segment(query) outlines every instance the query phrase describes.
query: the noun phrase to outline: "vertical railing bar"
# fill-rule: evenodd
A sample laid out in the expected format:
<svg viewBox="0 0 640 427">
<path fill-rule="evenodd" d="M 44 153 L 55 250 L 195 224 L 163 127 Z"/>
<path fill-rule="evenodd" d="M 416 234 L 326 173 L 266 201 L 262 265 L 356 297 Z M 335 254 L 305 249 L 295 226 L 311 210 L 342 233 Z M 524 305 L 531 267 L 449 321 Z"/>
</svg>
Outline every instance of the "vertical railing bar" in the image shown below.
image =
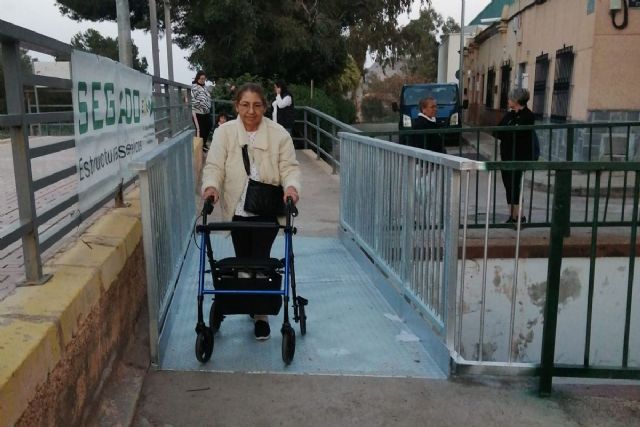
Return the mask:
<svg viewBox="0 0 640 427">
<path fill-rule="evenodd" d="M 521 225 L 522 207 L 523 191 L 520 192 L 516 235 L 516 239 L 514 263 L 514 269 L 511 300 L 511 307 L 508 340 L 509 338 L 509 345 L 508 362 L 512 364 L 513 358 L 513 336 L 515 317 L 515 309 L 517 292 L 519 257 L 520 242 L 521 234 Z M 522 188 L 526 171 L 522 171 L 520 182 L 520 187 Z"/>
<path fill-rule="evenodd" d="M 591 333 L 592 315 L 594 290 L 595 270 L 595 260 L 597 252 L 598 211 L 599 210 L 600 186 L 601 171 L 596 171 L 596 185 L 594 197 L 594 215 L 592 223 L 589 270 L 589 283 L 587 305 L 587 315 L 585 335 L 585 346 L 583 362 L 585 368 L 589 366 Z"/>
<path fill-rule="evenodd" d="M 321 139 L 320 124 L 320 117 L 316 115 L 316 160 L 320 160 L 320 143 Z"/>
<path fill-rule="evenodd" d="M 304 139 L 304 149 L 307 150 L 309 141 L 308 136 L 308 123 L 309 125 L 308 118 L 308 113 L 306 109 L 303 111 L 304 115 L 304 125 L 303 129 Z"/>
<path fill-rule="evenodd" d="M 627 180 L 628 176 L 628 172 L 626 169 L 624 172 L 623 187 L 622 202 L 621 213 L 621 217 L 620 221 L 624 221 L 624 215 L 626 202 Z M 629 157 L 630 135 L 630 125 L 627 125 L 627 129 L 625 149 L 625 161 L 629 162 Z"/>
<path fill-rule="evenodd" d="M 553 213 L 550 234 L 550 248 L 548 258 L 548 265 L 546 295 L 544 306 L 541 358 L 540 368 L 539 391 L 540 396 L 549 396 L 551 392 L 552 382 L 554 370 L 558 307 L 564 239 L 569 229 L 570 202 L 571 182 L 572 174 L 570 170 L 555 170 L 556 182 L 554 193 Z"/>
<path fill-rule="evenodd" d="M 403 155 L 400 159 L 402 166 L 399 170 L 403 177 L 402 182 L 407 183 L 400 188 L 402 196 L 402 200 L 406 202 L 404 216 L 404 224 L 401 235 L 402 241 L 402 256 L 399 257 L 401 261 L 399 272 L 404 287 L 411 289 L 411 282 L 409 279 L 409 267 L 413 262 L 413 245 L 411 237 L 413 234 L 413 225 L 415 216 L 413 211 L 414 195 L 413 187 L 415 186 L 415 165 L 411 156 Z M 408 231 L 411 226 L 412 231 Z"/>
<path fill-rule="evenodd" d="M 443 258 L 443 281 L 441 285 L 442 293 L 442 307 L 440 311 L 443 323 L 445 324 L 447 347 L 450 351 L 455 349 L 456 329 L 457 284 L 458 260 L 459 210 L 460 212 L 460 192 L 458 191 L 461 182 L 460 171 L 447 168 L 447 177 L 448 184 L 445 198 L 447 202 L 446 210 L 443 215 L 447 222 L 446 229 Z M 445 220 L 441 226 L 445 227 Z"/>
<path fill-rule="evenodd" d="M 22 234 L 22 244 L 23 266 L 26 284 L 43 284 L 50 276 L 43 276 L 42 269 L 42 263 L 37 224 L 37 214 L 33 184 L 32 168 L 29 147 L 28 129 L 24 122 L 25 115 L 24 98 L 20 60 L 19 41 L 0 41 L 1 51 L 0 63 L 4 70 L 4 84 L 7 113 L 20 115 L 22 119 L 21 125 L 10 127 L 11 149 L 19 222 L 29 224 L 29 228 Z"/>
<path fill-rule="evenodd" d="M 460 281 L 459 296 L 457 308 L 458 319 L 457 330 L 457 341 L 455 349 L 459 354 L 461 349 L 463 320 L 464 292 L 466 269 L 466 250 L 468 226 L 468 203 L 469 199 L 470 171 L 465 172 L 466 177 L 465 198 L 465 213 L 463 217 L 463 228 L 462 249 L 462 253 L 460 277 Z"/>
<path fill-rule="evenodd" d="M 588 220 L 589 207 L 590 189 L 590 183 L 591 171 L 587 171 L 587 179 L 585 209 L 585 213 L 584 222 L 586 223 Z M 589 126 L 589 138 L 588 159 L 589 161 L 593 161 L 592 160 L 593 134 L 593 126 Z"/>
<path fill-rule="evenodd" d="M 550 220 L 550 205 L 551 183 L 551 170 L 547 168 L 547 179 L 546 202 L 546 212 L 545 223 L 549 224 Z M 552 149 L 553 133 L 552 129 L 549 128 L 548 161 L 551 161 L 552 155 Z"/>
<path fill-rule="evenodd" d="M 608 170 L 607 190 L 603 215 L 603 222 L 606 222 L 606 219 L 608 211 L 609 202 L 611 194 L 612 175 L 612 171 Z M 612 132 L 612 126 L 608 126 L 609 130 L 609 160 L 613 162 L 613 155 Z"/>
<path fill-rule="evenodd" d="M 331 155 L 332 159 L 332 173 L 333 175 L 337 174 L 337 160 L 336 151 L 337 153 L 336 146 L 336 128 L 335 124 L 332 123 L 332 136 L 331 140 L 332 144 L 332 151 Z"/>
<path fill-rule="evenodd" d="M 475 201 L 475 215 L 474 224 L 478 224 L 479 197 L 479 179 L 480 175 L 478 170 L 476 170 Z M 480 130 L 477 130 L 476 145 L 476 160 L 480 161 Z M 487 208 L 487 215 L 488 213 L 488 206 Z"/>
<path fill-rule="evenodd" d="M 493 196 L 492 194 L 493 199 L 492 216 L 492 223 L 495 224 L 496 222 L 496 203 L 497 197 L 496 190 L 497 182 L 497 178 L 493 178 L 493 187 L 492 191 L 491 188 L 488 189 L 490 192 L 493 191 Z M 497 160 L 498 144 L 497 139 L 498 138 L 494 137 L 494 161 Z M 487 211 L 488 209 L 487 215 L 488 217 L 489 211 L 489 206 L 491 205 L 487 205 Z"/>
<path fill-rule="evenodd" d="M 442 219 L 443 211 L 444 195 L 442 190 L 444 185 L 444 173 L 445 169 L 442 165 L 438 165 L 438 171 L 436 177 L 437 181 L 436 192 L 436 215 L 435 240 L 436 242 L 435 253 L 434 280 L 433 307 L 435 313 L 442 315 L 442 313 L 438 308 L 440 304 L 440 289 L 441 285 L 440 280 L 440 274 L 442 266 L 441 257 L 442 247 L 443 243 L 442 238 L 443 217 Z"/>
<path fill-rule="evenodd" d="M 480 363 L 483 359 L 483 347 L 484 333 L 485 311 L 486 298 L 487 276 L 488 240 L 489 232 L 489 215 L 486 215 L 485 222 L 485 230 L 483 254 L 483 269 L 482 284 L 481 299 L 480 326 L 479 324 L 480 329 L 478 355 L 478 360 Z M 490 190 L 495 172 L 493 170 L 488 173 L 487 192 L 487 207 L 491 206 L 491 192 Z"/>
<path fill-rule="evenodd" d="M 634 198 L 631 228 L 629 263 L 628 273 L 627 296 L 625 316 L 625 322 L 623 344 L 623 351 L 622 368 L 628 368 L 630 330 L 634 282 L 636 255 L 636 242 L 638 222 L 638 206 L 640 202 L 640 171 L 635 171 Z"/>
</svg>

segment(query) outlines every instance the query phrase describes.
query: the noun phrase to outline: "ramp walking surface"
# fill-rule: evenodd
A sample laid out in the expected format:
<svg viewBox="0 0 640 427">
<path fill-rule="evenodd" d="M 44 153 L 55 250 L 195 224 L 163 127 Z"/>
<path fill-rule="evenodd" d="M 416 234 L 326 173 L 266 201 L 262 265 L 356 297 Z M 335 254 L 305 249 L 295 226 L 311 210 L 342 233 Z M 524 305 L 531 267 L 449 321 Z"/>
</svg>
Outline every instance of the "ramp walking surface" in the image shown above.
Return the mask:
<svg viewBox="0 0 640 427">
<path fill-rule="evenodd" d="M 307 314 L 307 334 L 302 336 L 292 318 L 293 311 L 289 310 L 292 324 L 296 332 L 296 348 L 294 361 L 288 367 L 282 361 L 280 327 L 283 321 L 283 309 L 279 316 L 270 316 L 271 339 L 259 343 L 254 336 L 252 319 L 247 315 L 227 316 L 215 338 L 214 351 L 211 360 L 203 364 L 197 361 L 194 354 L 198 260 L 198 251 L 191 250 L 187 270 L 183 273 L 169 312 L 168 346 L 160 365 L 160 369 L 177 370 L 198 370 L 232 372 L 252 372 L 402 376 L 426 378 L 445 378 L 429 355 L 417 336 L 412 333 L 388 304 L 337 238 L 299 237 L 293 241 L 298 294 L 308 299 Z M 217 234 L 212 238 L 214 256 L 218 259 L 233 256 L 233 249 L 229 238 Z M 284 238 L 279 238 L 274 245 L 272 254 L 280 259 L 284 253 Z M 211 298 L 207 298 L 204 308 L 207 314 Z M 207 275 L 207 287 L 211 289 L 211 276 Z"/>
<path fill-rule="evenodd" d="M 291 365 L 285 368 L 280 355 L 280 328 L 282 316 L 270 318 L 272 338 L 265 342 L 256 342 L 248 316 L 233 316 L 224 321 L 218 334 L 212 359 L 204 365 L 197 362 L 194 355 L 196 292 L 192 256 L 185 268 L 188 283 L 181 283 L 172 306 L 171 338 L 159 370 L 151 369 L 146 373 L 134 415 L 123 422 L 138 426 L 522 426 L 640 426 L 640 393 L 635 383 L 611 386 L 598 384 L 576 385 L 555 383 L 552 399 L 538 398 L 535 379 L 493 378 L 446 378 L 432 363 L 428 353 L 371 284 L 367 276 L 336 237 L 339 179 L 310 153 L 298 151 L 303 173 L 303 187 L 299 221 L 300 233 L 294 239 L 299 294 L 309 298 L 307 335 L 302 337 L 296 323 L 296 355 Z M 231 250 L 230 241 L 217 239 L 214 248 L 222 254 Z M 148 350 L 143 340 L 139 340 L 133 354 Z M 275 256 L 283 250 L 281 238 L 274 247 Z"/>
</svg>

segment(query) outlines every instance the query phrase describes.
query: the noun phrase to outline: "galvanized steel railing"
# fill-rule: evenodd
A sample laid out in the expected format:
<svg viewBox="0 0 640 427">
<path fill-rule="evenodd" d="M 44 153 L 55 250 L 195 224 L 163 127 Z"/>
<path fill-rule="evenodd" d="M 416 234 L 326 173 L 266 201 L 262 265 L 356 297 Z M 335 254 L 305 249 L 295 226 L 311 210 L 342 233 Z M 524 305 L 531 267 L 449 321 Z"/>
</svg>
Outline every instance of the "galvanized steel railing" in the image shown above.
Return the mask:
<svg viewBox="0 0 640 427">
<path fill-rule="evenodd" d="M 0 236 L 0 249 L 4 253 L 22 249 L 26 283 L 40 283 L 47 279 L 42 274 L 42 252 L 50 248 L 101 208 L 121 194 L 123 188 L 132 182 L 125 183 L 83 211 L 79 211 L 77 190 L 68 193 L 49 202 L 40 201 L 35 192 L 50 190 L 51 186 L 62 182 L 77 189 L 76 180 L 77 168 L 73 161 L 61 170 L 34 180 L 32 172 L 32 160 L 75 148 L 75 141 L 72 134 L 48 145 L 34 147 L 30 145 L 30 128 L 36 125 L 55 124 L 73 129 L 73 111 L 70 105 L 61 105 L 55 111 L 39 112 L 25 111 L 25 94 L 37 87 L 71 92 L 73 82 L 68 78 L 57 78 L 26 73 L 21 70 L 21 49 L 28 49 L 50 55 L 58 61 L 70 61 L 72 46 L 10 23 L 0 20 L 0 40 L 2 44 L 2 65 L 4 73 L 7 105 L 7 114 L 0 114 L 0 128 L 9 128 L 10 132 L 19 219 L 11 224 L 4 224 Z M 154 78 L 154 91 L 156 137 L 160 141 L 191 126 L 189 102 L 190 97 L 189 86 Z"/>
<path fill-rule="evenodd" d="M 431 324 L 446 345 L 458 372 L 488 373 L 522 371 L 541 374 L 541 393 L 549 393 L 551 376 L 591 376 L 627 378 L 640 378 L 640 343 L 637 339 L 640 301 L 636 274 L 640 191 L 640 162 L 481 162 L 429 152 L 354 134 L 343 133 L 341 144 L 341 224 L 371 258 Z M 491 227 L 492 189 L 501 170 L 551 173 L 554 205 L 550 218 L 550 235 L 521 222 L 509 225 L 513 231 Z M 629 212 L 625 223 L 603 224 L 601 177 L 617 172 L 629 174 Z M 571 192 L 573 177 L 591 173 L 596 183 L 586 210 L 589 223 L 587 227 L 579 227 L 570 223 L 573 212 Z M 468 225 L 476 214 L 484 220 L 483 229 L 473 229 Z M 563 257 L 564 237 L 571 233 L 578 242 L 565 248 Z M 606 249 L 618 258 L 601 258 Z M 475 188 L 479 189 L 475 200 L 469 193 Z M 608 282 L 612 286 L 602 298 Z M 599 241 L 599 235 L 606 232 L 604 241 Z"/>
<path fill-rule="evenodd" d="M 132 163 L 131 168 L 137 171 L 140 180 L 143 236 L 147 282 L 147 292 L 150 322 L 150 340 L 152 363 L 158 363 L 158 341 L 180 270 L 186 254 L 195 218 L 195 180 L 193 164 L 192 131 L 185 131 Z"/>
<path fill-rule="evenodd" d="M 429 320 L 440 335 L 446 338 L 449 348 L 454 349 L 456 304 L 456 289 L 458 273 L 458 237 L 461 219 L 459 213 L 468 193 L 470 173 L 484 166 L 479 162 L 388 143 L 380 140 L 348 133 L 341 133 L 341 189 L 340 222 L 354 237 L 357 242 L 386 274 L 399 286 L 405 296 Z"/>
</svg>

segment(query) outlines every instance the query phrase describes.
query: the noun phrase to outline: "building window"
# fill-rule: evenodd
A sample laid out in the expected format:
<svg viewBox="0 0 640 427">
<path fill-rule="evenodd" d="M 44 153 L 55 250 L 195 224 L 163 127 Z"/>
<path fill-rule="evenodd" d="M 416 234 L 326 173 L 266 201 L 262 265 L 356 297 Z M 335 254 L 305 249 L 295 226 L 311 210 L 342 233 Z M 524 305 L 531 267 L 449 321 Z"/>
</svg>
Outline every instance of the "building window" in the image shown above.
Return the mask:
<svg viewBox="0 0 640 427">
<path fill-rule="evenodd" d="M 494 100 L 495 73 L 494 67 L 490 67 L 487 73 L 486 96 L 486 102 L 485 104 L 487 108 L 493 108 Z"/>
<path fill-rule="evenodd" d="M 529 76 L 527 70 L 527 64 L 528 63 L 524 62 L 519 64 L 519 66 L 517 78 L 517 83 L 516 87 L 523 89 L 529 89 Z"/>
<path fill-rule="evenodd" d="M 566 47 L 556 52 L 555 78 L 554 82 L 551 115 L 551 119 L 555 121 L 566 121 L 569 112 L 570 94 L 571 82 L 574 59 L 574 55 L 572 47 Z"/>
<path fill-rule="evenodd" d="M 509 60 L 502 65 L 501 70 L 501 81 L 500 104 L 500 109 L 507 109 L 508 103 L 508 95 L 510 88 L 510 81 L 511 65 Z"/>
<path fill-rule="evenodd" d="M 541 119 L 543 117 L 545 109 L 545 104 L 547 81 L 548 77 L 549 61 L 547 53 L 536 57 L 535 76 L 533 98 L 533 111 L 534 115 L 537 119 Z"/>
<path fill-rule="evenodd" d="M 595 0 L 587 0 L 587 14 L 592 14 L 595 10 Z"/>
</svg>

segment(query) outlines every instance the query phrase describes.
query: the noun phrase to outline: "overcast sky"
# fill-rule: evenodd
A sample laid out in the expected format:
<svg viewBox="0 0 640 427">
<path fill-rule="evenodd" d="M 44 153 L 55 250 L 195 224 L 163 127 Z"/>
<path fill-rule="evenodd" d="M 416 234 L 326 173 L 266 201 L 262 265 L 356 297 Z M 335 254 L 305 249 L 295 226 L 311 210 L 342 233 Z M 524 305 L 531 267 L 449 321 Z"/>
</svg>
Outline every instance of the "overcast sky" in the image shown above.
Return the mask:
<svg viewBox="0 0 640 427">
<path fill-rule="evenodd" d="M 77 22 L 61 16 L 53 0 L 0 0 L 1 19 L 37 32 L 69 44 L 72 37 L 78 32 L 93 28 L 105 36 L 117 37 L 117 27 L 115 23 L 103 22 Z M 174 45 L 173 50 L 174 77 L 178 82 L 190 84 L 194 74 L 185 58 L 189 54 Z M 459 24 L 461 16 L 461 0 L 432 0 L 433 7 L 444 17 L 452 16 Z M 149 72 L 153 74 L 150 34 L 138 30 L 133 32 L 132 39 L 140 50 L 141 55 L 146 57 L 149 64 Z M 491 0 L 465 0 L 465 22 L 470 22 Z M 167 78 L 166 41 L 162 38 L 159 42 L 160 58 L 160 73 L 162 77 Z M 414 19 L 418 15 L 419 1 L 415 1 L 415 6 L 410 17 Z M 403 17 L 401 23 L 406 24 L 410 18 Z M 47 56 L 41 56 L 39 60 L 47 60 Z"/>
</svg>

